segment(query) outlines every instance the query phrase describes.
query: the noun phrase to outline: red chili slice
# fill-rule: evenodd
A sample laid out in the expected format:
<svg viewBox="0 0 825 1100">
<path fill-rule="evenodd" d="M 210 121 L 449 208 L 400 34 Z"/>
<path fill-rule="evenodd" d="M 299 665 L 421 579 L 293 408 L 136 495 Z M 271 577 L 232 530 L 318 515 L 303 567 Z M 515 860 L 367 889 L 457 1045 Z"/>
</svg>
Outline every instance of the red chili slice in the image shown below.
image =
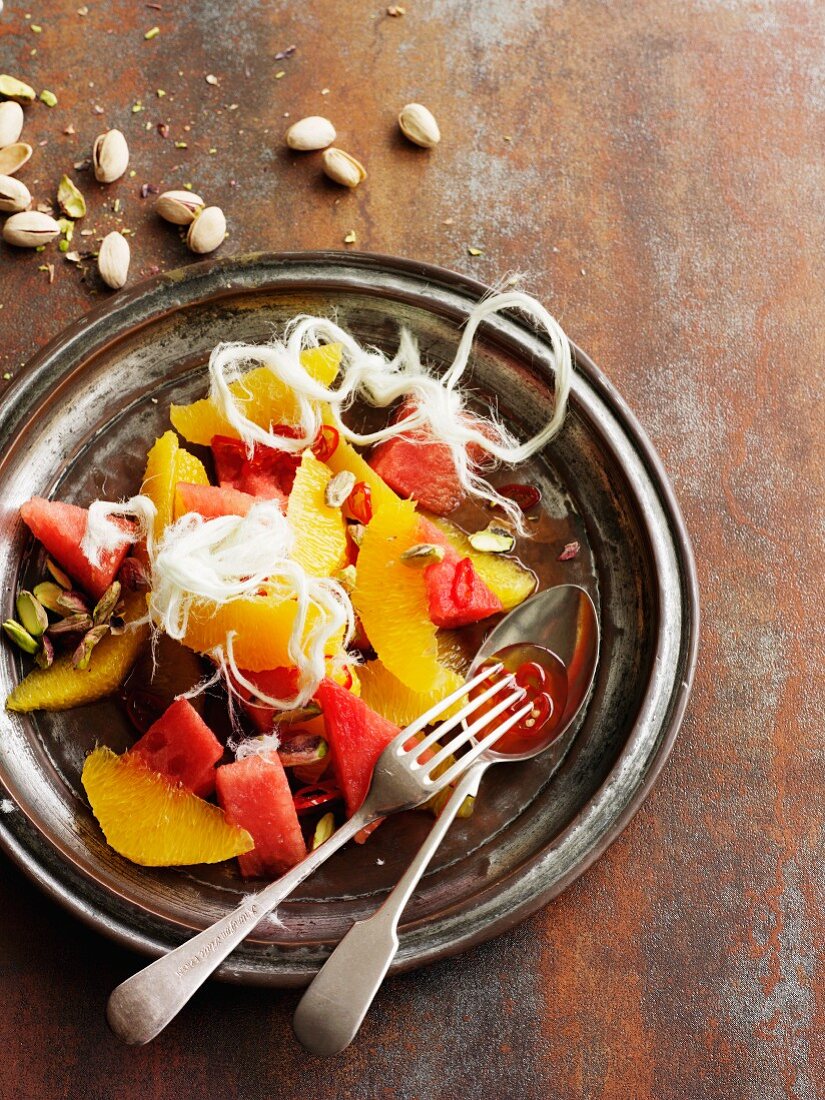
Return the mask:
<svg viewBox="0 0 825 1100">
<path fill-rule="evenodd" d="M 332 783 L 319 783 L 299 789 L 293 796 L 296 812 L 301 813 L 309 811 L 341 797 L 341 790 Z"/>
<path fill-rule="evenodd" d="M 372 518 L 373 512 L 371 494 L 371 489 L 364 481 L 356 483 L 346 503 L 346 508 L 349 515 L 358 522 L 365 525 L 369 523 Z"/>
<path fill-rule="evenodd" d="M 499 487 L 497 491 L 503 496 L 514 501 L 522 511 L 526 512 L 536 507 L 541 502 L 541 491 L 533 485 L 518 483 L 514 483 Z"/>
<path fill-rule="evenodd" d="M 461 608 L 466 608 L 469 604 L 473 591 L 473 577 L 474 571 L 471 559 L 465 558 L 460 561 L 456 567 L 452 585 L 451 595 L 456 604 Z"/>
<path fill-rule="evenodd" d="M 518 668 L 515 674 L 516 683 L 520 686 L 531 691 L 538 693 L 542 692 L 547 682 L 547 674 L 544 668 L 537 662 L 526 662 Z"/>
<path fill-rule="evenodd" d="M 136 688 L 124 692 L 124 702 L 128 718 L 136 729 L 141 733 L 145 733 L 150 727 L 166 710 L 167 704 L 161 696 L 148 690 Z"/>
<path fill-rule="evenodd" d="M 320 429 L 311 447 L 312 452 L 319 461 L 325 462 L 330 458 L 337 448 L 340 436 L 338 431 L 335 427 L 328 425 L 323 425 Z"/>
</svg>

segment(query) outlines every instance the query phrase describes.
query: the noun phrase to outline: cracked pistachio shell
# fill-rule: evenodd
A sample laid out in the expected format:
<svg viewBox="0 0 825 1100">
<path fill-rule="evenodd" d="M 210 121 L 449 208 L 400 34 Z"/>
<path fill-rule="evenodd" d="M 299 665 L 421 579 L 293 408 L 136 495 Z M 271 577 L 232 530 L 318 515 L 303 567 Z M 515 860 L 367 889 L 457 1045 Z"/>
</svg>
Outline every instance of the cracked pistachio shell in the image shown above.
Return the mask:
<svg viewBox="0 0 825 1100">
<path fill-rule="evenodd" d="M 3 73 L 0 77 L 0 97 L 17 102 L 19 104 L 24 104 L 33 102 L 36 94 L 33 88 L 24 82 L 16 78 Z"/>
<path fill-rule="evenodd" d="M 129 159 L 129 149 L 125 138 L 122 132 L 115 128 L 98 136 L 94 143 L 92 155 L 92 161 L 95 178 L 100 182 L 111 183 L 122 177 L 128 167 Z"/>
<path fill-rule="evenodd" d="M 0 149 L 0 175 L 14 176 L 30 159 L 33 151 L 31 146 L 24 142 L 17 142 Z"/>
<path fill-rule="evenodd" d="M 332 122 L 321 116 L 309 116 L 292 124 L 285 133 L 286 144 L 292 149 L 298 151 L 314 151 L 324 149 L 332 144 L 336 137 L 336 132 Z"/>
<path fill-rule="evenodd" d="M 160 194 L 155 203 L 155 210 L 161 218 L 173 224 L 180 225 L 190 225 L 203 210 L 205 205 L 203 199 L 194 193 L 183 190 L 172 190 Z"/>
<path fill-rule="evenodd" d="M 0 148 L 16 143 L 22 131 L 24 119 L 22 107 L 15 101 L 0 102 Z"/>
<path fill-rule="evenodd" d="M 129 244 L 124 236 L 116 230 L 106 236 L 101 245 L 98 256 L 98 269 L 103 282 L 111 288 L 116 290 L 122 288 L 127 280 L 131 257 Z"/>
<path fill-rule="evenodd" d="M 325 150 L 322 156 L 322 168 L 326 175 L 336 183 L 351 188 L 355 187 L 366 178 L 367 174 L 363 165 L 355 158 L 341 149 L 334 147 L 330 147 Z"/>
<path fill-rule="evenodd" d="M 49 215 L 36 211 L 25 211 L 12 215 L 4 224 L 2 234 L 4 242 L 19 247 L 38 247 L 48 243 L 57 237 L 61 231 L 57 222 Z"/>
<path fill-rule="evenodd" d="M 58 204 L 62 212 L 71 219 L 78 219 L 84 217 L 86 213 L 86 205 L 84 197 L 72 180 L 65 174 L 61 179 L 58 187 L 57 196 Z"/>
<path fill-rule="evenodd" d="M 430 111 L 422 105 L 417 103 L 409 103 L 401 111 L 398 118 L 399 126 L 405 137 L 416 145 L 425 148 L 431 148 L 438 144 L 441 138 L 440 131 L 436 120 Z"/>
<path fill-rule="evenodd" d="M 202 210 L 189 227 L 186 240 L 188 247 L 194 252 L 200 254 L 210 253 L 219 247 L 226 235 L 226 221 L 224 213 L 219 207 L 211 206 Z"/>
<path fill-rule="evenodd" d="M 29 190 L 22 182 L 11 176 L 0 175 L 0 212 L 7 213 L 15 213 L 27 210 L 32 200 Z"/>
</svg>

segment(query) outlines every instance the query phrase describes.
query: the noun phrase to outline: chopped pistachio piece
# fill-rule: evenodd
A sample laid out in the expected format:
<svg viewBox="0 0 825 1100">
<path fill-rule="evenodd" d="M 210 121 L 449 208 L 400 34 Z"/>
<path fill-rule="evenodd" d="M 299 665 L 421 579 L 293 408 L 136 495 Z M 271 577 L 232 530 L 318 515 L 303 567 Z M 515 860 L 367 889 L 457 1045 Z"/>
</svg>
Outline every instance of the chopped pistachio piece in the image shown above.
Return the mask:
<svg viewBox="0 0 825 1100">
<path fill-rule="evenodd" d="M 349 593 L 353 592 L 355 588 L 357 575 L 356 566 L 349 564 L 344 567 L 336 574 L 335 578 L 344 590 Z"/>
<path fill-rule="evenodd" d="M 444 547 L 429 543 L 418 543 L 403 551 L 400 558 L 403 564 L 409 567 L 422 569 L 430 565 L 443 560 L 446 553 Z"/>
<path fill-rule="evenodd" d="M 45 669 L 51 667 L 54 661 L 55 656 L 55 652 L 53 644 L 48 636 L 44 635 L 40 641 L 40 646 L 35 656 L 36 664 L 41 668 Z"/>
<path fill-rule="evenodd" d="M 494 553 L 509 553 L 515 546 L 515 539 L 511 532 L 505 528 L 491 524 L 484 530 L 470 534 L 468 540 L 474 549 L 481 552 Z"/>
<path fill-rule="evenodd" d="M 325 504 L 330 508 L 341 507 L 349 497 L 356 483 L 356 475 L 348 470 L 342 470 L 331 478 L 325 489 Z"/>
<path fill-rule="evenodd" d="M 70 218 L 75 219 L 84 217 L 86 213 L 86 204 L 83 195 L 74 183 L 68 176 L 64 175 L 61 179 L 58 187 L 57 198 L 60 209 Z"/>
<path fill-rule="evenodd" d="M 79 633 L 88 631 L 93 625 L 91 617 L 87 614 L 78 614 L 70 615 L 58 622 L 51 624 L 48 631 L 49 635 L 53 637 Z"/>
<path fill-rule="evenodd" d="M 7 635 L 20 649 L 29 654 L 35 654 L 38 649 L 38 642 L 20 624 L 13 620 L 7 620 L 1 624 Z"/>
<path fill-rule="evenodd" d="M 83 637 L 72 658 L 72 666 L 79 670 L 86 670 L 89 666 L 94 648 L 108 632 L 108 624 L 100 624 L 92 627 Z"/>
<path fill-rule="evenodd" d="M 73 583 L 66 573 L 50 558 L 46 558 L 46 568 L 58 585 L 67 590 L 73 589 Z"/>
<path fill-rule="evenodd" d="M 52 92 L 45 89 L 41 91 L 39 98 L 45 105 L 51 108 L 57 105 L 58 101 L 56 95 Z"/>
<path fill-rule="evenodd" d="M 317 823 L 314 833 L 311 847 L 313 851 L 330 838 L 335 830 L 335 819 L 334 814 L 330 812 L 324 815 Z"/>
<path fill-rule="evenodd" d="M 65 612 L 58 602 L 58 597 L 62 596 L 64 591 L 60 586 L 50 581 L 43 581 L 34 587 L 33 592 L 35 597 L 47 610 L 59 615 L 65 615 Z"/>
<path fill-rule="evenodd" d="M 111 617 L 120 599 L 121 593 L 121 585 L 119 581 L 114 581 L 107 589 L 93 610 L 93 621 L 95 626 L 107 623 Z"/>
<path fill-rule="evenodd" d="M 16 608 L 19 619 L 28 634 L 35 638 L 39 638 L 49 626 L 48 616 L 44 607 L 32 593 L 26 590 L 21 590 L 18 595 L 16 601 Z"/>
<path fill-rule="evenodd" d="M 66 616 L 80 614 L 85 615 L 89 615 L 89 607 L 86 599 L 80 593 L 73 591 L 65 591 L 56 597 L 56 601 L 60 609 L 60 613 Z"/>
</svg>

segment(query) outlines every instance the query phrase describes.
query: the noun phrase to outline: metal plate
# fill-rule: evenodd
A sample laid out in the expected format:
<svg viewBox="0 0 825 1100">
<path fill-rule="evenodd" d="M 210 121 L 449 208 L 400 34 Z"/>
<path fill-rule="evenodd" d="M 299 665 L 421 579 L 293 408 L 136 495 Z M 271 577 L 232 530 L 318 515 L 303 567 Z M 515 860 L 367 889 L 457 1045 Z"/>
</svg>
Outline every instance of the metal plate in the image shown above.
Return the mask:
<svg viewBox="0 0 825 1100">
<path fill-rule="evenodd" d="M 603 638 L 601 663 L 588 710 L 571 749 L 554 775 L 541 760 L 491 770 L 473 818 L 456 824 L 407 912 L 394 970 L 407 969 L 463 949 L 510 928 L 562 890 L 613 840 L 638 807 L 666 758 L 682 717 L 695 666 L 698 610 L 695 570 L 683 522 L 660 463 L 631 413 L 585 354 L 578 352 L 570 412 L 562 433 L 527 472 L 543 486 L 547 509 L 531 552 L 545 584 L 568 580 L 587 586 L 600 608 Z M 137 490 L 148 443 L 168 426 L 167 405 L 203 395 L 208 352 L 221 340 L 259 341 L 298 312 L 331 313 L 360 339 L 394 349 L 400 323 L 413 329 L 427 358 L 436 365 L 451 361 L 463 321 L 486 287 L 440 268 L 376 255 L 302 252 L 213 261 L 145 282 L 80 320 L 35 358 L 10 390 L 0 414 L 0 543 L 4 618 L 13 613 L 13 595 L 29 567 L 30 546 L 17 510 L 29 496 L 54 494 L 85 504 L 96 496 L 123 497 Z M 149 955 L 160 954 L 236 905 L 246 888 L 232 869 L 154 870 L 133 866 L 107 849 L 83 798 L 78 778 L 84 756 L 97 740 L 123 749 L 132 737 L 115 701 L 66 713 L 0 717 L 0 841 L 7 852 L 54 897 L 99 930 Z M 305 984 L 352 921 L 369 914 L 398 875 L 432 820 L 417 812 L 388 820 L 366 845 L 342 850 L 225 963 L 218 975 L 230 980 L 283 986 Z M 552 407 L 552 381 L 544 341 L 518 318 L 504 315 L 483 324 L 475 349 L 472 382 L 482 400 L 493 400 L 521 433 L 535 431 Z M 5 695 L 21 675 L 22 663 L 10 646 L 0 651 L 0 691 Z M 574 562 L 558 563 L 558 552 L 571 535 L 582 541 L 582 552 Z"/>
</svg>

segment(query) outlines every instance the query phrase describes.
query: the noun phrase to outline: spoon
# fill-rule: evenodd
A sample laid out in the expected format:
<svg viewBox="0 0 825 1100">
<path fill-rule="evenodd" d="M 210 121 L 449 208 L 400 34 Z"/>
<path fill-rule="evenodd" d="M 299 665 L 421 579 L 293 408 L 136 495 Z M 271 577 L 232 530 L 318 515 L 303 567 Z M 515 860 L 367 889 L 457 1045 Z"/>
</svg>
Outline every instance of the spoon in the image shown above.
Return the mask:
<svg viewBox="0 0 825 1100">
<path fill-rule="evenodd" d="M 476 795 L 482 776 L 493 764 L 527 760 L 548 751 L 544 765 L 551 775 L 563 758 L 572 739 L 571 729 L 591 688 L 598 660 L 600 635 L 598 619 L 592 600 L 582 587 L 564 584 L 541 592 L 514 609 L 490 632 L 473 660 L 468 679 L 486 659 L 515 644 L 528 643 L 548 649 L 566 665 L 568 694 L 561 716 L 535 744 L 521 752 L 497 752 L 489 747 L 461 778 L 417 855 L 382 906 L 371 917 L 352 926 L 315 977 L 299 1003 L 292 1023 L 297 1038 L 310 1053 L 325 1056 L 341 1052 L 355 1037 L 399 947 L 397 928 L 401 914 L 467 795 Z"/>
</svg>

